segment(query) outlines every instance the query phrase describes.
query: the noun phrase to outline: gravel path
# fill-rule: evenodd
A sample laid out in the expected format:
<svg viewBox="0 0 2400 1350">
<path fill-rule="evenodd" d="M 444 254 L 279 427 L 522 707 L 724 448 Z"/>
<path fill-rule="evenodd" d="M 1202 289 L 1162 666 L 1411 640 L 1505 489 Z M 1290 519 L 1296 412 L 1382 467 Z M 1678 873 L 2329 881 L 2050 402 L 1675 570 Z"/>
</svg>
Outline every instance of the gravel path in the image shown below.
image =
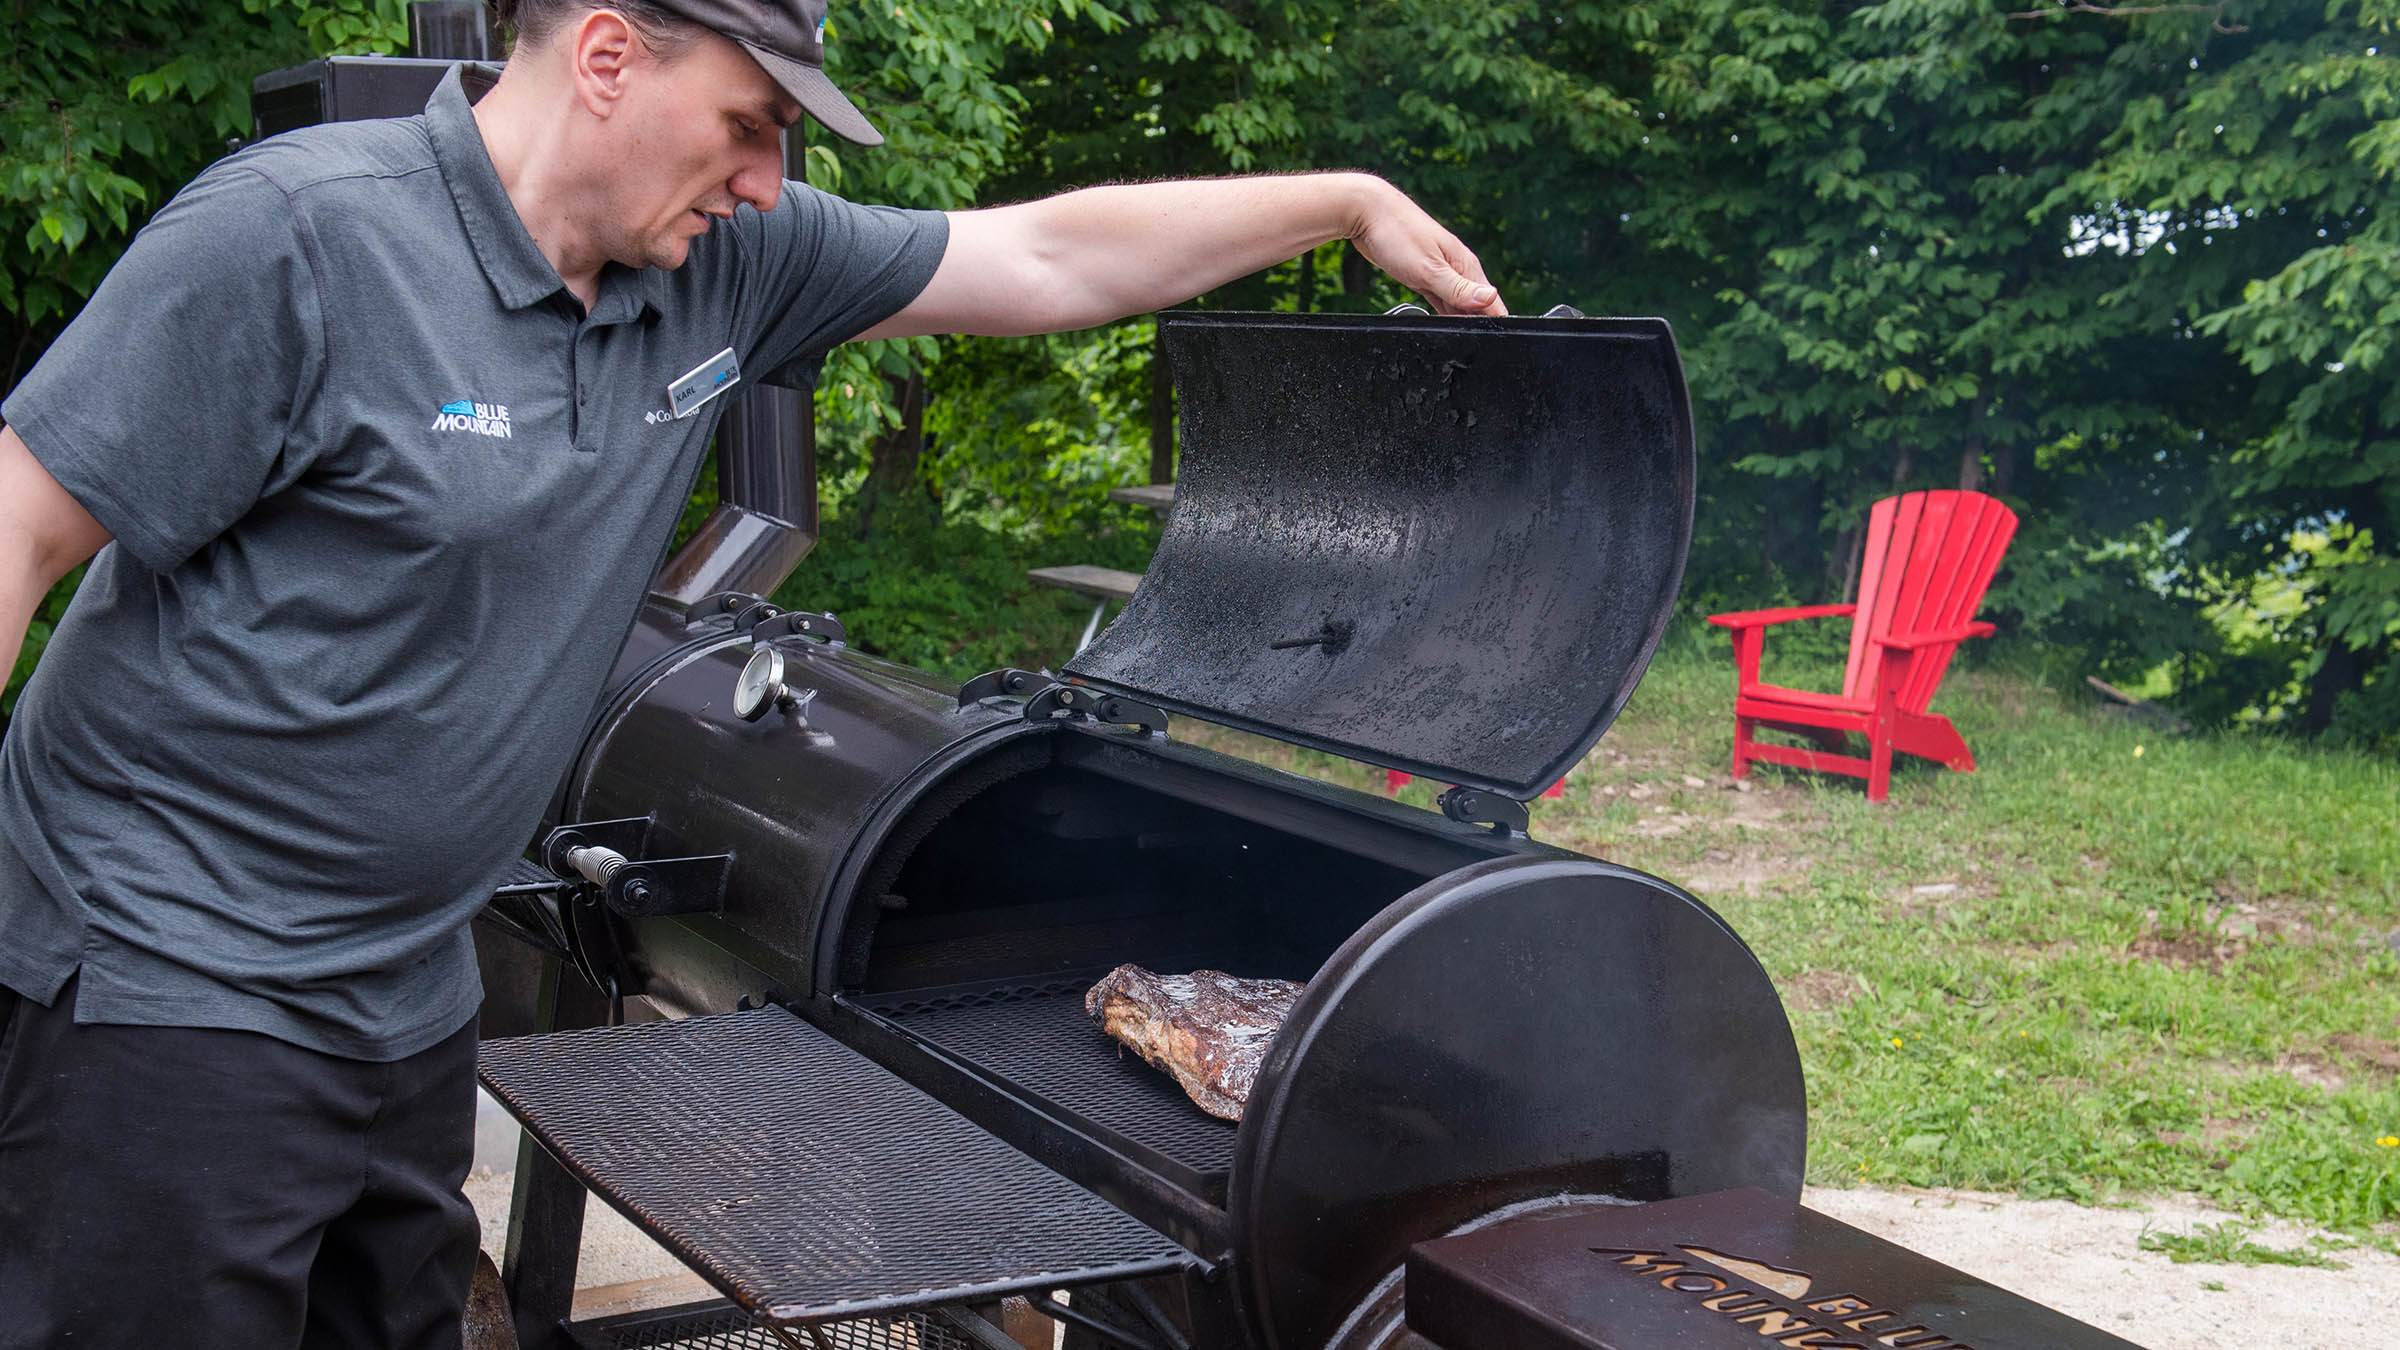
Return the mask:
<svg viewBox="0 0 2400 1350">
<path fill-rule="evenodd" d="M 2063 1201 L 2031 1201 L 1971 1192 L 1811 1188 L 1803 1200 L 1814 1209 L 2075 1316 L 2152 1350 L 2244 1350 L 2266 1344 L 2284 1347 L 2400 1345 L 2400 1258 L 2371 1250 L 2339 1253 L 2347 1269 L 2177 1263 L 2136 1246 L 2143 1227 L 2179 1234 L 2232 1217 L 2185 1196 L 2155 1197 L 2138 1208 L 2086 1208 Z M 604 1205 L 588 1206 L 580 1285 L 611 1287 L 608 1312 L 684 1301 L 707 1293 L 677 1262 Z M 483 1221 L 486 1248 L 499 1258 L 511 1177 L 498 1167 L 512 1159 L 515 1130 L 502 1119 L 479 1147 L 480 1166 L 466 1188 Z M 2298 1246 L 2308 1235 L 2289 1225 L 2266 1225 L 2248 1240 L 2263 1246 Z"/>
<path fill-rule="evenodd" d="M 1810 1207 L 2155 1350 L 2252 1350 L 2256 1347 L 2395 1346 L 2400 1338 L 2400 1258 L 2376 1251 L 2339 1252 L 2346 1269 L 2172 1263 L 2169 1257 L 2137 1248 L 2145 1223 L 2156 1231 L 2180 1234 L 2233 1217 L 2186 1196 L 2152 1197 L 2139 1208 L 2089 1208 L 2058 1200 L 2029 1201 L 1987 1193 L 1810 1188 L 1802 1199 Z M 2262 1247 L 2301 1246 L 2308 1234 L 2288 1224 L 2269 1224 L 2247 1239 Z"/>
</svg>

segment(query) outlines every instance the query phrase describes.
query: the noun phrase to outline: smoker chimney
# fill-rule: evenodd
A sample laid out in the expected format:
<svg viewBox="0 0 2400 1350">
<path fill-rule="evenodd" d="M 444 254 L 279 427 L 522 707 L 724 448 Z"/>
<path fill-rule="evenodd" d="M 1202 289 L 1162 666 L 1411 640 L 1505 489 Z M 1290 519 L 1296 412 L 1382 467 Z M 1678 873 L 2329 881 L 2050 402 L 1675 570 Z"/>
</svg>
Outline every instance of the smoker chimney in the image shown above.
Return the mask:
<svg viewBox="0 0 2400 1350">
<path fill-rule="evenodd" d="M 493 53 L 489 16 L 483 0 L 416 0 L 408 6 L 410 54 L 421 59 L 489 61 Z"/>
</svg>

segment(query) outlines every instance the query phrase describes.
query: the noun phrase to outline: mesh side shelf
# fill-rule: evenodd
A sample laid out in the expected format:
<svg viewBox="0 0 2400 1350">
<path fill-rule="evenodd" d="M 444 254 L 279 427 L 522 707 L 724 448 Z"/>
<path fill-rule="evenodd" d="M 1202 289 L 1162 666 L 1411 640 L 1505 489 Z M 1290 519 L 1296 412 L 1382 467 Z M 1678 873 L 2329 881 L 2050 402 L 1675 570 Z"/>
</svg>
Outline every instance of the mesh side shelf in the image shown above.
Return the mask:
<svg viewBox="0 0 2400 1350">
<path fill-rule="evenodd" d="M 1231 1168 L 1236 1126 L 1204 1112 L 1189 1100 L 1175 1080 L 1101 1033 L 1083 1009 L 1083 997 L 1092 980 L 1083 978 L 1001 990 L 914 998 L 902 993 L 866 1001 L 869 1010 L 952 1052 L 981 1065 L 1089 1121 L 1206 1174 Z"/>
<path fill-rule="evenodd" d="M 981 1130 L 935 1100 L 782 1009 L 770 1008 L 713 1017 L 494 1040 L 480 1047 L 480 1076 L 493 1093 L 571 1172 L 753 1314 L 772 1322 L 818 1322 L 1171 1271 L 1193 1263 L 1174 1243 Z"/>
<path fill-rule="evenodd" d="M 715 1302 L 567 1324 L 568 1335 L 583 1350 L 790 1350 L 795 1344 L 809 1350 L 980 1350 L 960 1333 L 923 1313 L 826 1323 L 801 1333 L 778 1333 L 762 1325 L 731 1303 Z"/>
</svg>

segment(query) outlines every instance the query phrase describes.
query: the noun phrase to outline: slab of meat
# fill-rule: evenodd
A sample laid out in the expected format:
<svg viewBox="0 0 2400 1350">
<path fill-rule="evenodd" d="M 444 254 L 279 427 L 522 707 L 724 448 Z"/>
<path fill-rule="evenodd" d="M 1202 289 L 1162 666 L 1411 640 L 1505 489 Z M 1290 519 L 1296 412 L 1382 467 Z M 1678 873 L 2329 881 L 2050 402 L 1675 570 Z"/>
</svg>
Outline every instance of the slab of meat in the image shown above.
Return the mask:
<svg viewBox="0 0 2400 1350">
<path fill-rule="evenodd" d="M 1086 994 L 1085 1008 L 1106 1034 L 1139 1052 L 1150 1063 L 1174 1076 L 1194 1103 L 1212 1115 L 1238 1122 L 1268 1047 L 1304 986 L 1292 981 L 1238 977 L 1205 969 L 1186 975 L 1161 975 L 1128 963 L 1109 973 Z"/>
</svg>

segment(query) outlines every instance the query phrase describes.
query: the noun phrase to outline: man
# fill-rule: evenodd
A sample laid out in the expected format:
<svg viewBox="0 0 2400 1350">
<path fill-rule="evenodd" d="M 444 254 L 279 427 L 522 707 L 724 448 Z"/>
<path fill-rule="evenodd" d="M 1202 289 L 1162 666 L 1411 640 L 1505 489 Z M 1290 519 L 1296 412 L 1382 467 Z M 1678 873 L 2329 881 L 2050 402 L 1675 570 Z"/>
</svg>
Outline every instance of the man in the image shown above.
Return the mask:
<svg viewBox="0 0 2400 1350">
<path fill-rule="evenodd" d="M 499 84 L 471 108 L 453 75 L 417 119 L 320 127 L 272 139 L 214 166 L 161 211 L 0 415 L 0 668 L 12 663 L 36 601 L 73 563 L 99 555 L 25 695 L 0 764 L 0 1345 L 415 1346 L 454 1343 L 477 1230 L 458 1188 L 471 1154 L 474 969 L 465 925 L 534 826 L 666 541 L 723 403 L 669 390 L 757 379 L 854 337 L 1071 330 L 1158 308 L 1340 237 L 1450 312 L 1505 312 L 1470 252 L 1392 187 L 1360 174 L 1110 187 L 954 215 L 857 207 L 780 180 L 780 134 L 805 112 L 858 142 L 880 139 L 821 72 L 822 0 L 518 0 L 516 49 Z"/>
</svg>

